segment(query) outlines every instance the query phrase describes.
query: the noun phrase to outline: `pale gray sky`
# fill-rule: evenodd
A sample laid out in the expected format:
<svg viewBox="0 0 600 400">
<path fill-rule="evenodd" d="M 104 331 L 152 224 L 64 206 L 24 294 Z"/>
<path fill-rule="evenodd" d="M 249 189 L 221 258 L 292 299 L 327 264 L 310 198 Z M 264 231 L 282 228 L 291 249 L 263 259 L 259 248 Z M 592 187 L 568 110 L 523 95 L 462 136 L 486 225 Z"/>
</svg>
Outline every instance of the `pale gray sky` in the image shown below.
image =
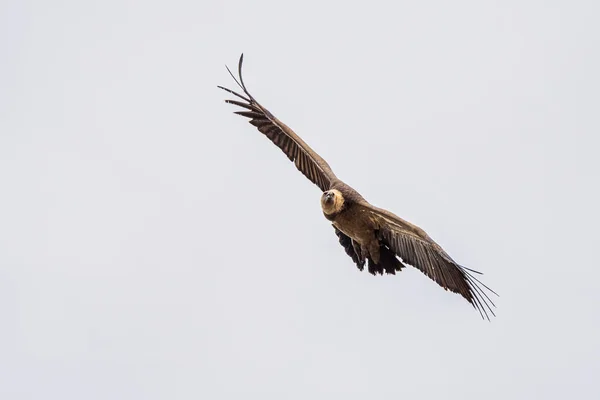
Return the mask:
<svg viewBox="0 0 600 400">
<path fill-rule="evenodd" d="M 9 1 L 0 4 L 0 398 L 5 399 L 362 399 L 599 399 L 600 305 L 598 248 L 600 67 L 598 1 L 471 1 L 371 2 L 187 1 L 151 2 Z M 358 189 L 368 200 L 420 225 L 459 262 L 485 273 L 484 282 L 500 293 L 496 319 L 487 324 L 461 297 L 445 292 L 414 268 L 393 277 L 373 277 L 356 269 L 319 209 L 319 190 L 301 175 L 275 146 L 234 112 L 216 85 L 234 86 L 223 65 L 235 66 L 240 53 L 245 52 L 245 80 L 253 95 L 325 157 L 339 177 Z"/>
</svg>

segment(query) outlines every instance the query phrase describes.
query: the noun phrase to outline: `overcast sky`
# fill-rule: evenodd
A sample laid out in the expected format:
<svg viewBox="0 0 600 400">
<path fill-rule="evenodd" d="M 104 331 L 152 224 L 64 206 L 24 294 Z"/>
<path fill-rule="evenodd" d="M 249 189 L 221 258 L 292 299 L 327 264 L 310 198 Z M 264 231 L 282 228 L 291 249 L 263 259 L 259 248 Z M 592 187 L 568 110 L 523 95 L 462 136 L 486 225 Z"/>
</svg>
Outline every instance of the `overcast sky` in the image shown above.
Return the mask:
<svg viewBox="0 0 600 400">
<path fill-rule="evenodd" d="M 189 1 L 152 2 L 6 1 L 0 8 L 0 399 L 368 399 L 599 399 L 600 360 L 599 215 L 600 6 L 594 1 L 469 1 L 371 2 Z M 304 178 L 274 145 L 234 112 L 217 85 L 235 86 L 223 64 L 235 67 L 240 53 L 245 52 L 245 81 L 255 97 L 295 131 L 329 162 L 336 174 L 373 202 L 424 228 L 457 262 L 484 272 L 483 281 L 499 293 L 497 317 L 489 324 L 461 297 L 443 290 L 413 267 L 395 276 L 375 277 L 357 270 L 319 210 L 319 189 Z"/>
</svg>

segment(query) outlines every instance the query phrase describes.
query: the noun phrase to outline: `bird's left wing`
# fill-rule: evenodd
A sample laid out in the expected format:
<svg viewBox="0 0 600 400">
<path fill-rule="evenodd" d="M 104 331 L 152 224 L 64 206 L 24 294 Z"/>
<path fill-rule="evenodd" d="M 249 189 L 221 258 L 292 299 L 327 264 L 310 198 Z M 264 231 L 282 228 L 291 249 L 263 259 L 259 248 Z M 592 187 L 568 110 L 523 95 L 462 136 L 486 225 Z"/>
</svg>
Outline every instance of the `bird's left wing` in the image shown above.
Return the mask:
<svg viewBox="0 0 600 400">
<path fill-rule="evenodd" d="M 243 53 L 239 60 L 238 70 L 239 82 L 227 67 L 229 72 L 238 85 L 243 91 L 245 96 L 221 86 L 217 86 L 243 100 L 243 102 L 234 100 L 226 100 L 227 103 L 233 104 L 248 110 L 235 112 L 237 114 L 249 118 L 249 122 L 281 149 L 286 155 L 307 178 L 314 183 L 323 191 L 328 190 L 337 178 L 326 161 L 313 150 L 294 132 L 255 100 L 245 87 L 241 74 L 243 58 Z"/>
<path fill-rule="evenodd" d="M 445 289 L 460 294 L 479 311 L 481 315 L 489 320 L 488 312 L 495 315 L 492 309 L 495 305 L 484 290 L 485 289 L 496 295 L 494 291 L 489 288 L 473 275 L 481 273 L 462 266 L 457 263 L 422 229 L 388 211 L 374 206 L 365 201 L 359 205 L 369 215 L 375 226 L 379 240 L 388 246 L 403 262 L 414 266 Z"/>
</svg>

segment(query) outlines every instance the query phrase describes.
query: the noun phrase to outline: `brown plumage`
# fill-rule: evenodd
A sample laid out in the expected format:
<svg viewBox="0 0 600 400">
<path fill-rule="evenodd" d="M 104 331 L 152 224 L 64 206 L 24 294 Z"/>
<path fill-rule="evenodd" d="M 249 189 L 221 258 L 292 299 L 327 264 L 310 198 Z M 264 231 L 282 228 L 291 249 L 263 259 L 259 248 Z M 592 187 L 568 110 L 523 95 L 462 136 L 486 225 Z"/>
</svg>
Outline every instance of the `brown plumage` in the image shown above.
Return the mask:
<svg viewBox="0 0 600 400">
<path fill-rule="evenodd" d="M 297 135 L 287 126 L 256 101 L 246 88 L 242 78 L 243 53 L 239 61 L 238 70 L 239 82 L 227 67 L 227 69 L 244 94 L 240 94 L 221 86 L 217 86 L 242 100 L 225 100 L 246 110 L 235 113 L 250 119 L 250 123 L 277 145 L 304 175 L 322 190 L 321 205 L 325 217 L 331 221 L 340 243 L 357 266 L 362 271 L 366 263 L 370 274 L 395 274 L 407 265 L 416 267 L 446 290 L 460 294 L 479 311 L 482 317 L 489 319 L 489 313 L 495 315 L 492 308 L 494 304 L 484 289 L 497 294 L 472 275 L 481 273 L 464 267 L 455 262 L 448 254 L 421 229 L 390 212 L 376 207 L 367 202 L 358 192 L 337 178 L 328 164 Z"/>
</svg>

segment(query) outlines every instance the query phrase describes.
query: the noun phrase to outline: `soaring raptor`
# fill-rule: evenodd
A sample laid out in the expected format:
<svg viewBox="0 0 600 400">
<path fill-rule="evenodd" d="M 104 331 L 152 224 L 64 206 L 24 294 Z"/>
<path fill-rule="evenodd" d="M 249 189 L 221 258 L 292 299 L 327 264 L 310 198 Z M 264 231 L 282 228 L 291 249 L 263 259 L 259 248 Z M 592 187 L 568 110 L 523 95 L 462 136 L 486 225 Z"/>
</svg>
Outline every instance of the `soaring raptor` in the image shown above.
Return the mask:
<svg viewBox="0 0 600 400">
<path fill-rule="evenodd" d="M 484 289 L 498 295 L 473 275 L 482 273 L 467 268 L 458 264 L 435 242 L 429 237 L 425 231 L 388 211 L 371 205 L 357 191 L 337 178 L 326 161 L 313 150 L 291 129 L 255 100 L 246 87 L 242 78 L 243 53 L 239 59 L 238 70 L 239 80 L 227 69 L 244 94 L 238 93 L 224 87 L 217 86 L 242 100 L 226 100 L 226 102 L 245 109 L 235 113 L 250 119 L 249 122 L 281 149 L 285 154 L 305 176 L 322 190 L 321 205 L 325 218 L 331 221 L 340 243 L 361 272 L 366 265 L 371 274 L 394 274 L 409 264 L 417 268 L 445 289 L 459 294 L 478 310 L 482 317 L 489 319 L 489 313 L 495 315 L 492 308 L 494 304 Z"/>
</svg>

